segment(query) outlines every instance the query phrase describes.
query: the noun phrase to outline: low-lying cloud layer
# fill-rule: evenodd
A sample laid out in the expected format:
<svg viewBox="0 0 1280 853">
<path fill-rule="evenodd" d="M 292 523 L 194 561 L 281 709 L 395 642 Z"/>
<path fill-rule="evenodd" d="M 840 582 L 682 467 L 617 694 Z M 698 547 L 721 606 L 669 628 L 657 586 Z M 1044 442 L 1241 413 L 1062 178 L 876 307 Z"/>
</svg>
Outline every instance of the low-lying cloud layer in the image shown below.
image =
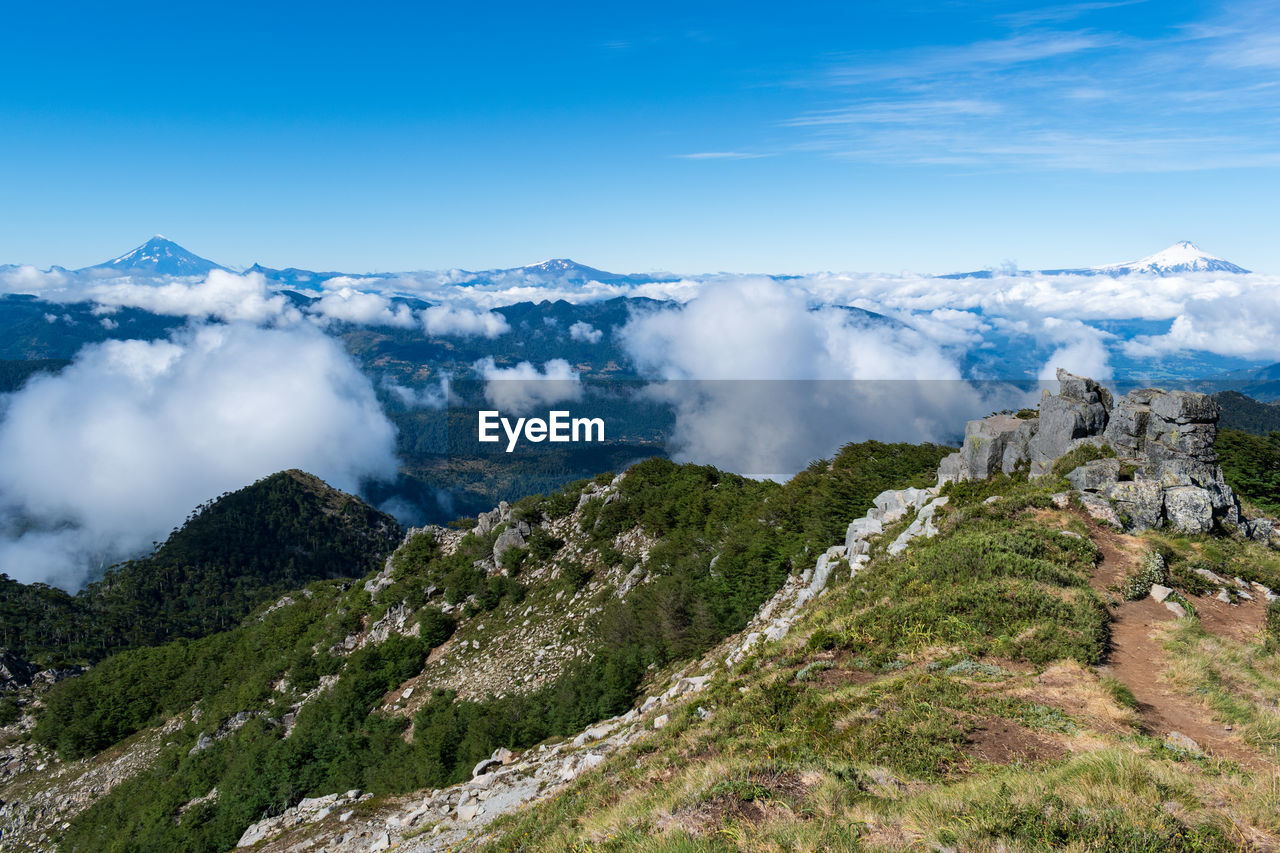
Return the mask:
<svg viewBox="0 0 1280 853">
<path fill-rule="evenodd" d="M 628 353 L 646 376 L 667 381 L 649 390 L 651 395 L 675 405 L 677 420 L 673 441 L 677 459 L 710 464 L 752 476 L 787 477 L 846 442 L 874 438 L 896 441 L 940 441 L 952 438 L 958 420 L 978 414 L 987 401 L 962 379 L 958 365 L 916 329 L 869 322 L 865 317 L 832 307 L 811 308 L 803 293 L 767 278 L 717 283 L 687 305 L 638 314 L 619 333 Z"/>
<path fill-rule="evenodd" d="M 350 490 L 363 478 L 394 475 L 394 432 L 378 406 L 373 388 L 331 333 L 355 325 L 429 337 L 510 342 L 519 331 L 494 309 L 522 301 L 596 302 L 622 296 L 661 300 L 633 307 L 629 321 L 606 328 L 598 319 L 539 325 L 573 346 L 598 345 L 604 357 L 630 363 L 678 413 L 672 447 L 677 457 L 750 474 L 785 477 L 847 441 L 869 438 L 898 441 L 952 440 L 962 419 L 1025 402 L 1025 388 L 983 386 L 978 380 L 1049 378 L 1057 366 L 1101 378 L 1132 380 L 1185 352 L 1255 363 L 1280 361 L 1280 276 L 1201 273 L 1163 277 L 1053 276 L 997 271 L 984 278 L 943 279 L 924 275 L 821 273 L 788 278 L 716 275 L 657 282 L 571 283 L 543 275 L 478 282 L 441 274 L 332 278 L 303 300 L 258 273 L 213 272 L 203 279 L 105 278 L 0 266 L 0 293 L 35 293 L 49 301 L 46 321 L 126 328 L 120 309 L 135 308 L 189 320 L 192 326 L 166 341 L 117 341 L 86 347 L 62 376 L 37 380 L 0 403 L 0 570 L 20 578 L 78 583 L 83 565 L 143 551 L 203 500 L 285 467 L 300 466 Z M 484 380 L 488 404 L 513 414 L 586 399 L 578 370 L 562 359 L 542 356 L 507 368 L 485 358 L 470 366 Z M 391 398 L 411 409 L 447 406 L 448 380 L 424 389 L 381 378 Z M 92 314 L 56 304 L 93 303 Z"/>
<path fill-rule="evenodd" d="M 814 273 L 785 279 L 784 288 L 803 295 L 809 306 L 853 306 L 892 317 L 953 352 L 971 351 L 994 339 L 1025 338 L 1043 352 L 1047 368 L 1050 354 L 1079 359 L 1074 369 L 1106 373 L 1113 358 L 1146 359 L 1191 351 L 1258 361 L 1280 361 L 1280 277 L 1262 274 L 1238 275 L 1199 273 L 1161 277 L 1134 275 L 1124 277 L 1020 274 L 1011 268 L 983 278 L 947 279 L 915 274 Z M 507 272 L 491 281 L 476 281 L 449 273 L 415 273 L 382 278 L 336 277 L 324 282 L 317 299 L 300 307 L 259 274 L 213 271 L 205 280 L 179 279 L 84 278 L 62 271 L 41 272 L 30 267 L 0 267 L 0 292 L 36 294 L 55 302 L 94 302 L 104 309 L 135 307 L 172 316 L 246 321 L 266 325 L 286 325 L 304 321 L 419 330 L 429 337 L 496 338 L 512 331 L 506 320 L 492 309 L 515 303 L 564 300 L 578 305 L 619 297 L 643 297 L 683 305 L 725 283 L 750 289 L 759 277 L 728 275 L 698 276 L 654 282 L 567 282 L 544 274 Z M 572 342 L 599 343 L 604 331 L 580 322 L 569 325 L 565 337 Z M 1146 324 L 1141 332 L 1113 335 L 1108 329 L 1123 321 Z M 411 308 L 402 298 L 426 300 L 431 307 Z"/>
<path fill-rule="evenodd" d="M 199 503 L 284 468 L 304 468 L 343 490 L 355 491 L 364 477 L 387 478 L 395 475 L 394 429 L 381 411 L 370 383 L 337 342 L 306 324 L 286 329 L 236 325 L 191 327 L 163 341 L 114 341 L 86 347 L 62 374 L 36 378 L 6 400 L 0 434 L 0 570 L 22 581 L 45 580 L 72 587 L 82 582 L 84 567 L 134 555 L 163 537 Z"/>
</svg>

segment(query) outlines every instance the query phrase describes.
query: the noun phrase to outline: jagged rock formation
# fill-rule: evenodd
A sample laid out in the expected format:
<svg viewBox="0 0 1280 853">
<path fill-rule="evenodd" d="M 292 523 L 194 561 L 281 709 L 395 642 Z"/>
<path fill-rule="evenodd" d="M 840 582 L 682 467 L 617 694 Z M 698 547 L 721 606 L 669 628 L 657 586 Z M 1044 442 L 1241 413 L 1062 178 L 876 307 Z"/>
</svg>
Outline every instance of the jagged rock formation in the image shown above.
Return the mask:
<svg viewBox="0 0 1280 853">
<path fill-rule="evenodd" d="M 761 607 L 746 628 L 731 645 L 725 660 L 728 666 L 740 662 L 761 642 L 779 640 L 788 633 L 805 605 L 823 593 L 837 568 L 846 564 L 852 576 L 871 561 L 871 538 L 882 535 L 886 526 L 899 522 L 914 510 L 916 518 L 886 547 L 886 554 L 896 555 L 905 550 L 910 541 L 920 536 L 931 537 L 937 534 L 936 513 L 949 502 L 947 497 L 939 496 L 940 484 L 924 489 L 912 487 L 900 490 L 886 490 L 873 499 L 873 506 L 864 517 L 854 520 L 848 525 L 844 544 L 832 546 L 820 556 L 813 568 L 788 578 L 783 587 Z"/>
<path fill-rule="evenodd" d="M 37 672 L 37 668 L 22 658 L 6 649 L 0 649 L 0 692 L 11 690 L 30 685 Z"/>
<path fill-rule="evenodd" d="M 1205 533 L 1224 527 L 1266 542 L 1274 531 L 1266 519 L 1249 520 L 1243 516 L 1239 501 L 1225 481 L 1214 448 L 1219 410 L 1210 395 L 1147 388 L 1133 391 L 1118 400 L 1095 381 L 1059 370 L 1060 393 L 1043 396 L 1035 417 L 1017 417 L 1003 414 L 968 422 L 963 449 L 943 460 L 939 470 L 940 482 L 983 479 L 997 473 L 1027 470 L 1032 477 L 1048 476 L 1063 457 L 1085 446 L 1093 448 L 1097 457 L 1075 467 L 1065 475 L 1085 507 L 1094 515 L 1133 531 L 1166 525 L 1187 533 Z"/>
</svg>

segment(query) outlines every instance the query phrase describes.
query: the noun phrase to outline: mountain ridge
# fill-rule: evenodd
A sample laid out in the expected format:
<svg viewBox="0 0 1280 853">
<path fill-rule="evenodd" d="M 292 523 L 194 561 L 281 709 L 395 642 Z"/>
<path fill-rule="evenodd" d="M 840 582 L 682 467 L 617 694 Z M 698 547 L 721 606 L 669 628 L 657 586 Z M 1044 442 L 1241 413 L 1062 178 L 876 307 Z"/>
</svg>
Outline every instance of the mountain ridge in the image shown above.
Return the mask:
<svg viewBox="0 0 1280 853">
<path fill-rule="evenodd" d="M 864 443 L 813 464 L 787 485 L 755 483 L 707 467 L 654 460 L 498 508 L 456 527 L 412 530 L 382 568 L 354 586 L 321 580 L 260 607 L 230 633 L 124 653 L 50 691 L 30 743 L 13 758 L 28 786 L 49 765 L 60 779 L 88 772 L 113 744 L 140 762 L 70 810 L 62 783 L 3 794 L 0 818 L 31 818 L 30 839 L 65 820 L 71 849 L 98 849 L 126 838 L 143 849 L 225 850 L 238 845 L 275 853 L 320 845 L 339 853 L 391 848 L 408 851 L 572 849 L 613 836 L 612 848 L 719 850 L 713 840 L 732 834 L 735 849 L 856 849 L 896 837 L 916 845 L 1040 849 L 1048 842 L 1113 850 L 1115 838 L 1141 838 L 1133 850 L 1238 851 L 1241 834 L 1271 844 L 1278 831 L 1264 791 L 1276 758 L 1267 752 L 1270 698 L 1280 694 L 1263 655 L 1280 637 L 1280 561 L 1260 539 L 1268 525 L 1242 519 L 1212 455 L 1216 407 L 1203 395 L 1140 389 L 1119 400 L 1094 382 L 1060 372 L 1060 389 L 1035 411 L 1000 414 L 969 423 L 962 451 Z M 1216 494 L 1227 513 L 1188 517 L 1191 491 Z M 1162 513 L 1103 514 L 1150 491 Z M 1222 527 L 1189 546 L 1182 531 L 1206 527 Z M 1219 758 L 1259 772 L 1223 776 Z M 1168 647 L 1148 636 L 1152 623 L 1166 623 Z M 1176 813 L 1167 807 L 1171 783 L 1182 792 Z M 1204 711 L 1205 694 L 1231 709 Z M 1259 801 L 1253 813 L 1222 805 Z M 1179 469 L 1200 486 L 1178 485 Z"/>
<path fill-rule="evenodd" d="M 682 275 L 667 272 L 617 273 L 590 266 L 568 258 L 558 257 L 517 267 L 470 270 L 460 268 L 404 270 L 381 273 L 364 272 L 320 271 L 296 267 L 272 268 L 256 262 L 242 271 L 246 273 L 257 273 L 276 283 L 317 290 L 325 280 L 348 277 L 354 281 L 429 274 L 439 276 L 442 283 L 459 285 L 495 283 L 522 278 L 579 286 L 592 282 L 615 285 L 677 282 Z M 1136 274 L 1163 276 L 1192 273 L 1211 272 L 1240 275 L 1251 271 L 1201 249 L 1189 240 L 1175 243 L 1161 251 L 1134 261 L 1089 267 L 1045 269 L 1035 271 L 990 269 L 937 275 L 941 279 L 988 278 L 1000 275 L 1067 275 L 1119 277 Z M 214 270 L 235 271 L 235 269 L 199 256 L 161 235 L 156 235 L 145 243 L 122 255 L 99 264 L 75 270 L 54 266 L 49 270 L 91 275 L 130 274 L 185 276 L 205 275 Z M 780 281 L 791 279 L 794 275 L 783 274 L 770 277 Z M 10 264 L 0 269 L 17 268 Z"/>
</svg>

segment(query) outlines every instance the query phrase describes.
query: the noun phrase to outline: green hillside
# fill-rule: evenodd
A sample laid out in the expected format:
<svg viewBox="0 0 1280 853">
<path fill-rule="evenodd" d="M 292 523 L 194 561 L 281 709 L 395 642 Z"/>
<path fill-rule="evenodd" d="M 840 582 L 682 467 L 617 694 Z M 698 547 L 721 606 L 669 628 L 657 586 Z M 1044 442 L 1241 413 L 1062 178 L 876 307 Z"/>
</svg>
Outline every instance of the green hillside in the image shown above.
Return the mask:
<svg viewBox="0 0 1280 853">
<path fill-rule="evenodd" d="M 392 518 L 302 472 L 286 470 L 202 505 L 149 556 L 116 566 L 75 596 L 41 585 L 25 586 L 0 575 L 0 611 L 4 616 L 0 644 L 26 658 L 47 665 L 93 662 L 121 649 L 155 645 L 179 637 L 199 637 L 234 626 L 256 605 L 318 579 L 358 577 L 378 566 L 399 541 L 403 532 Z"/>
</svg>

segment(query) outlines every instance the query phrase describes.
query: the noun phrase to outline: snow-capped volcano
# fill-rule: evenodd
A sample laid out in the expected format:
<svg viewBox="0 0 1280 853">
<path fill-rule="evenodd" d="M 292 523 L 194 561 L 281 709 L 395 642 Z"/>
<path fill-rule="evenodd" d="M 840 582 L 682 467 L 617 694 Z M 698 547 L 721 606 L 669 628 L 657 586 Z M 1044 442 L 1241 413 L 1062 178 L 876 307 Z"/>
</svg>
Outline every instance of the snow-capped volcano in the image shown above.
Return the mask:
<svg viewBox="0 0 1280 853">
<path fill-rule="evenodd" d="M 106 262 L 80 270 L 82 272 L 115 272 L 123 274 L 133 272 L 155 275 L 189 276 L 204 275 L 215 269 L 226 269 L 221 265 L 196 255 L 161 235 L 157 235 L 145 243 L 125 254 Z"/>
<path fill-rule="evenodd" d="M 1190 241 L 1181 241 L 1159 252 L 1132 262 L 1089 267 L 1054 269 L 1042 269 L 1034 271 L 995 269 L 949 274 L 937 276 L 944 279 L 991 278 L 1002 276 L 1107 276 L 1116 277 L 1134 274 L 1164 276 L 1198 272 L 1215 272 L 1233 274 L 1247 274 L 1251 271 L 1204 251 Z"/>
<path fill-rule="evenodd" d="M 564 258 L 554 258 L 537 264 L 527 265 L 519 269 L 527 273 L 549 275 L 572 281 L 606 280 L 616 277 L 615 273 L 610 273 Z"/>
<path fill-rule="evenodd" d="M 667 273 L 624 274 L 605 271 L 565 258 L 554 258 L 543 262 L 510 269 L 491 270 L 465 274 L 475 281 L 501 281 L 509 282 L 518 281 L 535 284 L 579 285 L 591 282 L 607 284 L 635 284 L 678 280 L 677 276 Z"/>
<path fill-rule="evenodd" d="M 1244 274 L 1250 271 L 1219 257 L 1209 254 L 1190 241 L 1180 241 L 1162 251 L 1135 261 L 1092 268 L 1096 272 L 1102 274 L 1121 275 L 1131 273 L 1166 275 L 1194 272 L 1220 272 Z"/>
</svg>

